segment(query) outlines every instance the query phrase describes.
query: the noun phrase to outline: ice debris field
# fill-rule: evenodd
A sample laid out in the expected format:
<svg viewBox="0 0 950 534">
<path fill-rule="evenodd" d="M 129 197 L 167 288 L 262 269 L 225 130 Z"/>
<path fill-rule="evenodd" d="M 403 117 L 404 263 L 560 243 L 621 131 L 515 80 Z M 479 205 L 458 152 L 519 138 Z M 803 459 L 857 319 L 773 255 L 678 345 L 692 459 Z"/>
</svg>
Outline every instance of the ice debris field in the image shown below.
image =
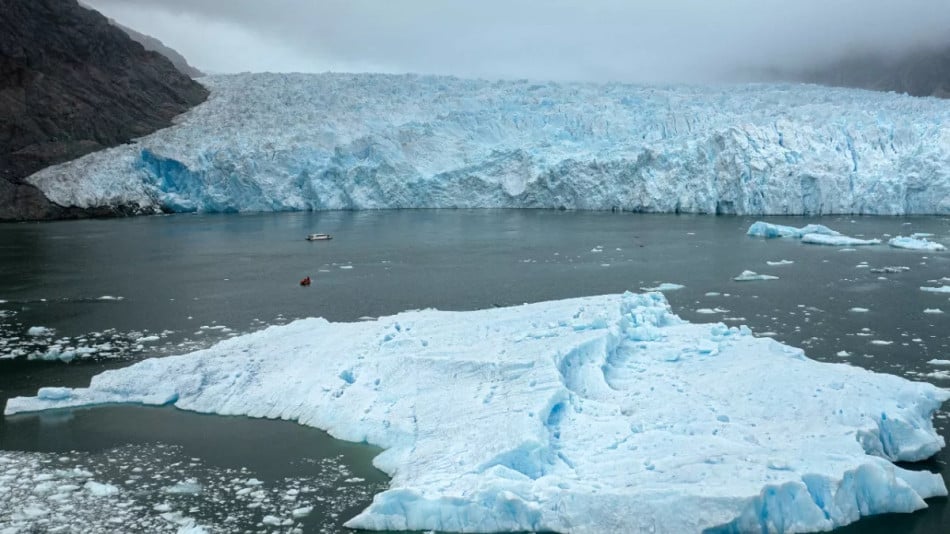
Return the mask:
<svg viewBox="0 0 950 534">
<path fill-rule="evenodd" d="M 691 324 L 676 317 L 660 293 L 627 293 L 467 312 L 414 311 L 364 322 L 338 324 L 311 318 L 226 340 L 204 351 L 142 362 L 94 377 L 89 388 L 41 388 L 35 398 L 11 398 L 5 414 L 106 403 L 170 404 L 197 412 L 287 419 L 324 429 L 340 439 L 376 444 L 385 449 L 373 462 L 392 477 L 389 488 L 376 495 L 371 505 L 346 524 L 356 528 L 454 531 L 665 532 L 826 530 L 878 512 L 909 512 L 926 506 L 924 498 L 948 494 L 939 474 L 903 469 L 893 462 L 928 459 L 945 445 L 930 420 L 950 393 L 935 386 L 845 365 L 815 362 L 798 349 L 721 324 Z"/>
<path fill-rule="evenodd" d="M 66 454 L 8 451 L 0 451 L 0 532 L 7 534 L 34 532 L 77 532 L 85 534 L 136 532 L 179 534 L 209 534 L 215 532 L 240 532 L 242 524 L 256 524 L 261 530 L 299 534 L 304 531 L 302 522 L 317 504 L 333 510 L 343 510 L 368 501 L 370 496 L 345 467 L 340 458 L 325 458 L 311 461 L 320 467 L 320 476 L 297 476 L 274 482 L 261 481 L 246 469 L 221 468 L 205 464 L 199 459 L 186 456 L 180 447 L 156 444 L 145 446 L 124 446 L 97 453 L 75 451 Z M 322 517 L 309 527 L 325 532 L 332 530 L 330 517 Z"/>
<path fill-rule="evenodd" d="M 43 170 L 28 178 L 53 201 L 64 206 L 122 206 L 142 213 L 408 208 L 549 208 L 743 214 L 950 214 L 950 103 L 944 100 L 804 85 L 688 86 L 647 86 L 466 80 L 449 77 L 366 74 L 241 74 L 201 78 L 212 93 L 207 102 L 179 117 L 176 125 L 129 143 Z"/>
<path fill-rule="evenodd" d="M 748 236 L 770 238 L 798 238 L 802 243 L 847 247 L 856 246 L 877 245 L 882 243 L 881 239 L 861 239 L 844 235 L 826 226 L 818 224 L 809 224 L 801 228 L 758 221 L 751 225 L 747 232 Z M 932 252 L 939 252 L 946 251 L 946 247 L 942 244 L 929 240 L 924 236 L 914 235 L 909 237 L 901 236 L 894 237 L 888 240 L 888 245 L 895 248 Z"/>
</svg>

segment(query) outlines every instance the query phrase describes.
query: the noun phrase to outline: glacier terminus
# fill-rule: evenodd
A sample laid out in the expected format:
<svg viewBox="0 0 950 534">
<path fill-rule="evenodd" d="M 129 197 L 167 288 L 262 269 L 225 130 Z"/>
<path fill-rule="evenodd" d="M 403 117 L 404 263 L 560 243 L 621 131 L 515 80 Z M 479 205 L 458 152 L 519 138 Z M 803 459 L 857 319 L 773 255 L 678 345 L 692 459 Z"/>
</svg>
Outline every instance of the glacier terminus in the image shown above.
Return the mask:
<svg viewBox="0 0 950 534">
<path fill-rule="evenodd" d="M 126 144 L 40 171 L 28 178 L 58 205 L 84 207 L 114 206 L 135 213 L 417 208 L 540 208 L 736 214 L 950 214 L 950 104 L 937 99 L 803 85 L 675 86 L 468 80 L 434 75 L 329 74 L 237 74 L 201 78 L 212 94 L 207 102 L 179 117 L 176 125 Z"/>
</svg>

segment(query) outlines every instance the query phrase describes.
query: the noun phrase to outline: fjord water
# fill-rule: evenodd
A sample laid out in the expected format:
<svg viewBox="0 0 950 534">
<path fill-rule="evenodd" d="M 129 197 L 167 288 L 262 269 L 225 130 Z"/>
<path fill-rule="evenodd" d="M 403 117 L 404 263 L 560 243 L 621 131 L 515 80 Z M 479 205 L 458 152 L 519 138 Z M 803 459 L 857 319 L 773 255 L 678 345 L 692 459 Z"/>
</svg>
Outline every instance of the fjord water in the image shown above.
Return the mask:
<svg viewBox="0 0 950 534">
<path fill-rule="evenodd" d="M 785 239 L 763 240 L 744 235 L 753 218 L 527 210 L 413 210 L 403 211 L 160 216 L 134 219 L 3 225 L 0 232 L 0 336 L 24 340 L 27 328 L 42 325 L 72 339 L 158 336 L 159 341 L 136 343 L 112 353 L 129 360 L 187 351 L 229 336 L 312 315 L 345 322 L 421 308 L 467 310 L 633 290 L 669 282 L 686 286 L 666 294 L 675 312 L 688 321 L 749 325 L 756 332 L 802 348 L 815 360 L 842 362 L 950 387 L 950 380 L 922 375 L 941 369 L 925 363 L 932 359 L 950 359 L 950 305 L 947 294 L 923 293 L 918 287 L 948 284 L 934 281 L 950 276 L 950 253 L 924 253 L 879 246 L 844 250 Z M 294 476 L 326 477 L 325 466 L 314 459 L 337 458 L 348 474 L 324 489 L 326 495 L 354 485 L 364 489 L 347 501 L 325 506 L 308 525 L 315 530 L 340 527 L 350 510 L 365 505 L 385 479 L 368 464 L 376 448 L 333 440 L 320 432 L 288 423 L 188 414 L 169 408 L 108 407 L 11 418 L 0 421 L 0 449 L 61 452 L 77 450 L 108 457 L 114 447 L 167 443 L 179 447 L 184 458 L 200 458 L 200 464 L 247 470 L 264 481 Z M 80 362 L 32 362 L 0 359 L 0 402 L 14 395 L 32 395 L 40 385 L 84 385 L 95 372 L 124 363 Z M 798 226 L 819 222 L 856 238 L 931 232 L 939 242 L 950 243 L 950 219 L 938 217 L 895 218 L 891 217 L 771 218 L 767 221 Z M 933 499 L 925 512 L 868 519 L 848 528 L 858 531 L 944 532 L 950 528 L 950 514 L 945 499 Z M 779 280 L 741 283 L 731 280 L 744 270 L 779 276 Z M 923 466 L 950 476 L 947 451 Z M 328 242 L 306 242 L 305 235 L 325 231 L 335 236 Z M 950 441 L 946 411 L 937 414 L 936 427 Z M 908 266 L 905 272 L 879 274 L 872 269 L 888 266 Z M 313 286 L 300 287 L 298 281 L 309 274 Z M 161 456 L 141 453 L 144 462 Z M 946 314 L 923 313 L 940 307 Z M 184 461 L 181 470 L 197 469 Z M 782 259 L 792 264 L 767 265 Z"/>
</svg>

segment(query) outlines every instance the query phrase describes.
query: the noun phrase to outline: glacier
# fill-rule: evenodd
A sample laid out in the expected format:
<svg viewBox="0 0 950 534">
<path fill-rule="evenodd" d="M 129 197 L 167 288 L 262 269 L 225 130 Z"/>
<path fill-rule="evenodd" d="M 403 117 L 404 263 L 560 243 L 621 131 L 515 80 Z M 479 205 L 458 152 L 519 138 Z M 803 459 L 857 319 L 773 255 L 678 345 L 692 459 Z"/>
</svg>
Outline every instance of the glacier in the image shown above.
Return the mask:
<svg viewBox="0 0 950 534">
<path fill-rule="evenodd" d="M 138 213 L 413 208 L 546 208 L 737 214 L 950 214 L 950 101 L 804 85 L 665 86 L 473 80 L 429 75 L 328 74 L 242 74 L 201 78 L 212 93 L 206 102 L 177 118 L 174 126 L 122 145 L 40 171 L 27 179 L 59 205 L 80 207 L 111 206 Z"/>
<path fill-rule="evenodd" d="M 802 350 L 752 335 L 748 328 L 685 322 L 675 315 L 661 293 L 626 293 L 467 312 L 413 311 L 365 322 L 337 323 L 311 318 L 229 339 L 195 353 L 144 361 L 95 376 L 87 388 L 42 388 L 36 397 L 9 399 L 5 414 L 107 403 L 173 404 L 182 409 L 208 413 L 287 419 L 326 430 L 340 439 L 376 444 L 384 449 L 373 463 L 392 477 L 389 488 L 376 495 L 371 505 L 346 524 L 354 528 L 482 532 L 505 531 L 609 532 L 794 532 L 828 530 L 870 514 L 913 511 L 927 506 L 923 499 L 948 494 L 939 474 L 904 469 L 893 462 L 928 459 L 946 444 L 932 426 L 932 416 L 950 396 L 948 390 L 846 365 L 821 363 L 808 359 Z"/>
</svg>

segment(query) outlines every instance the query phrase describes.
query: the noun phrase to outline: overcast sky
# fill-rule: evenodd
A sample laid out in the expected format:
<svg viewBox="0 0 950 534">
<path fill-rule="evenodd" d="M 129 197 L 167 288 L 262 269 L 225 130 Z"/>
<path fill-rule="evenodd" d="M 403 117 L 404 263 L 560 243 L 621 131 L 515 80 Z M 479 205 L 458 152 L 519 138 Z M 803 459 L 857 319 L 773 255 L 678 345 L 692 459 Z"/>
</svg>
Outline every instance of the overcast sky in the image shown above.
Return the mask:
<svg viewBox="0 0 950 534">
<path fill-rule="evenodd" d="M 921 45 L 950 44 L 950 0 L 467 0 L 84 0 L 105 14 L 132 28 L 155 37 L 182 53 L 193 65 L 210 73 L 253 71 L 361 71 L 451 74 L 465 77 L 608 81 L 701 81 L 725 79 L 747 69 L 776 65 L 791 68 L 816 64 L 855 51 L 892 54 Z"/>
</svg>

